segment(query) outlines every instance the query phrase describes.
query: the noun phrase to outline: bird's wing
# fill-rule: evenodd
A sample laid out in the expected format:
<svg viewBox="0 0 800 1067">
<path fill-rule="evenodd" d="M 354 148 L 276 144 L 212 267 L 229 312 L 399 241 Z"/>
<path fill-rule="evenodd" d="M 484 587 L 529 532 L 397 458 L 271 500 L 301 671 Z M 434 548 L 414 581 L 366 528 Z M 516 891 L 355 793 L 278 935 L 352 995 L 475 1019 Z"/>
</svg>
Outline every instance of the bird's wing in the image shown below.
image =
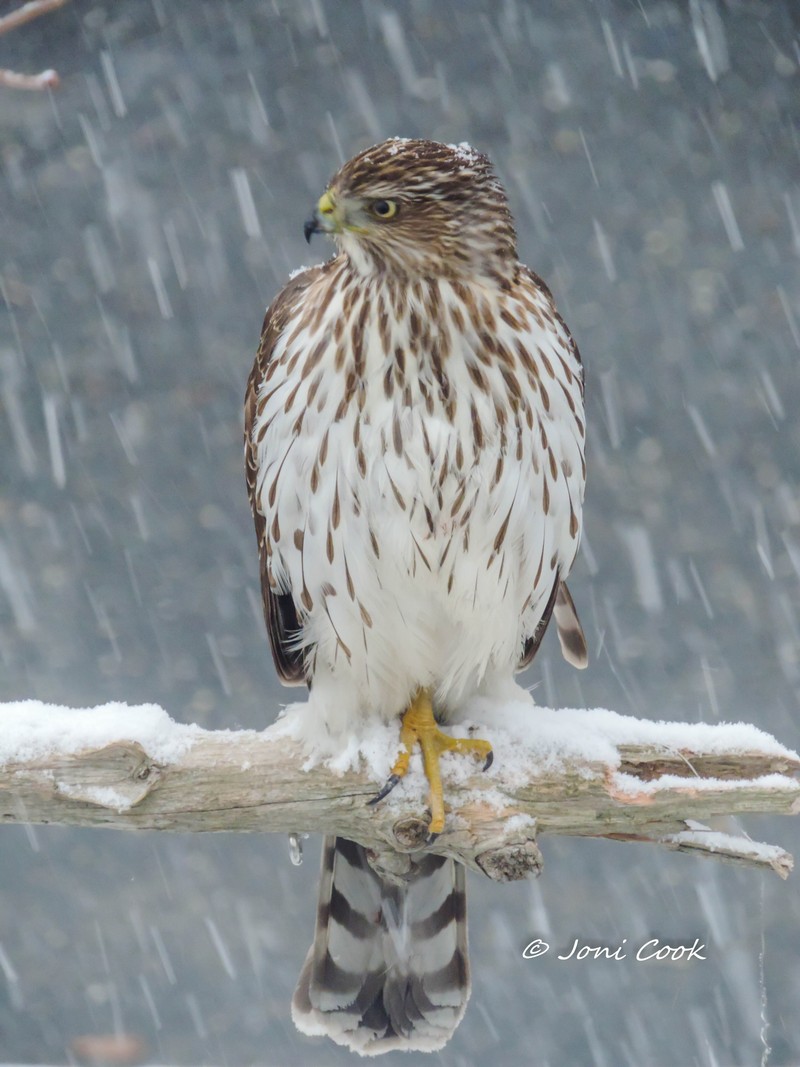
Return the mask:
<svg viewBox="0 0 800 1067">
<path fill-rule="evenodd" d="M 564 659 L 574 667 L 578 669 L 585 669 L 588 664 L 588 651 L 585 637 L 573 600 L 565 582 L 559 581 L 554 607 L 554 614 L 560 646 Z"/>
<path fill-rule="evenodd" d="M 246 388 L 244 439 L 246 480 L 259 550 L 261 587 L 265 620 L 276 670 L 282 682 L 287 685 L 302 685 L 306 682 L 303 651 L 295 647 L 295 639 L 300 629 L 296 609 L 291 591 L 279 592 L 271 585 L 269 572 L 266 521 L 259 509 L 257 494 L 258 466 L 257 448 L 253 438 L 253 427 L 257 412 L 260 388 L 265 378 L 276 342 L 290 322 L 299 299 L 321 271 L 322 267 L 313 267 L 298 274 L 283 288 L 266 312 L 259 346 Z"/>
<path fill-rule="evenodd" d="M 554 610 L 555 603 L 561 582 L 557 574 L 545 608 L 533 634 L 525 640 L 521 657 L 515 669 L 519 672 L 527 668 L 532 662 L 535 657 L 548 626 Z"/>
<path fill-rule="evenodd" d="M 555 618 L 558 637 L 563 657 L 569 664 L 577 669 L 585 669 L 588 664 L 588 650 L 582 627 L 573 600 L 565 583 L 557 576 L 544 612 L 533 634 L 526 640 L 521 658 L 516 669 L 521 671 L 530 665 L 536 654 L 551 618 Z"/>
<path fill-rule="evenodd" d="M 585 374 L 582 360 L 578 346 L 564 319 L 558 311 L 551 291 L 543 279 L 527 266 L 523 266 L 521 269 L 534 286 L 542 291 L 549 301 L 552 312 L 580 368 L 580 374 L 579 381 L 581 398 L 583 398 L 585 389 L 584 378 Z"/>
<path fill-rule="evenodd" d="M 573 601 L 565 582 L 557 571 L 545 609 L 534 633 L 526 640 L 517 669 L 521 671 L 532 663 L 551 618 L 555 619 L 562 654 L 567 662 L 577 669 L 584 669 L 588 664 L 588 652 L 584 633 Z M 581 401 L 584 395 L 584 377 L 582 361 L 578 347 L 564 320 L 557 310 L 551 293 L 544 281 L 529 268 L 525 267 L 524 271 L 530 281 L 545 294 L 556 322 L 573 354 L 579 367 L 578 383 Z"/>
</svg>

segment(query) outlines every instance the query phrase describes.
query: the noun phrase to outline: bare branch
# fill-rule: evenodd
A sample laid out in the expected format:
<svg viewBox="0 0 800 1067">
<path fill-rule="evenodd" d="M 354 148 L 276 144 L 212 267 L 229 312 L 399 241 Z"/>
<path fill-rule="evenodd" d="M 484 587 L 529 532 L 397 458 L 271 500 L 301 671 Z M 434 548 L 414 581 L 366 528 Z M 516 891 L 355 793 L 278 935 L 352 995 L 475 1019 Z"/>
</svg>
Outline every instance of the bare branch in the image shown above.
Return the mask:
<svg viewBox="0 0 800 1067">
<path fill-rule="evenodd" d="M 60 84 L 60 78 L 55 70 L 50 69 L 35 75 L 31 75 L 0 68 L 0 85 L 5 87 L 14 89 L 39 91 L 57 88 Z"/>
<path fill-rule="evenodd" d="M 793 869 L 794 861 L 790 854 L 778 846 L 762 844 L 743 837 L 719 833 L 706 827 L 689 829 L 663 838 L 659 843 L 676 850 L 711 856 L 730 863 L 752 866 L 760 866 L 773 870 L 785 881 Z"/>
<path fill-rule="evenodd" d="M 16 72 L 8 69 L 0 69 L 0 86 L 18 90 L 39 91 L 59 88 L 60 78 L 55 70 L 49 69 L 33 75 Z M 0 18 L 0 36 L 65 5 L 69 0 L 31 0 L 19 8 Z"/>
<path fill-rule="evenodd" d="M 378 807 L 367 806 L 379 783 L 363 769 L 339 775 L 323 764 L 304 771 L 305 754 L 297 742 L 274 731 L 211 731 L 175 724 L 158 708 L 164 724 L 137 734 L 135 708 L 120 728 L 120 739 L 80 745 L 80 720 L 70 733 L 70 717 L 91 714 L 52 708 L 58 725 L 49 741 L 42 742 L 41 705 L 26 736 L 25 705 L 11 705 L 17 718 L 7 723 L 0 705 L 0 730 L 14 737 L 14 749 L 0 750 L 0 818 L 4 821 L 183 831 L 300 832 L 335 833 L 360 842 L 372 851 L 375 866 L 387 873 L 401 874 L 409 853 L 422 846 L 426 834 L 424 777 L 415 769 Z M 741 752 L 741 734 L 725 733 L 739 728 L 704 725 L 705 746 L 668 751 L 663 744 L 617 743 L 615 758 L 544 760 L 534 737 L 517 739 L 515 766 L 465 774 L 464 762 L 450 757 L 443 762 L 448 813 L 446 830 L 430 847 L 502 882 L 541 869 L 537 837 L 543 833 L 643 841 L 773 869 L 785 878 L 792 860 L 783 850 L 712 832 L 689 821 L 750 812 L 796 814 L 800 808 L 799 759 L 768 736 L 748 726 L 756 743 Z M 641 737 L 642 721 L 614 715 L 614 736 L 627 729 L 633 739 Z M 686 724 L 682 729 L 689 740 L 700 729 Z M 531 768 L 520 781 L 519 767 Z"/>
<path fill-rule="evenodd" d="M 31 21 L 65 5 L 69 0 L 31 0 L 19 8 L 0 18 L 0 35 L 7 33 Z"/>
</svg>

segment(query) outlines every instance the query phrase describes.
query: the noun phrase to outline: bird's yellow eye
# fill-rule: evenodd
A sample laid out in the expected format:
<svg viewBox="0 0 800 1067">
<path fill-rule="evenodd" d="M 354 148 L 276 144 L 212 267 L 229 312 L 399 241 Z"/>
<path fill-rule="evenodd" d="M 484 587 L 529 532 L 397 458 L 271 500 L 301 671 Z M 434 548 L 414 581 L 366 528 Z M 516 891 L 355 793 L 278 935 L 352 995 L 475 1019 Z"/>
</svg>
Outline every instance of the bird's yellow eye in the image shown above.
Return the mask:
<svg viewBox="0 0 800 1067">
<path fill-rule="evenodd" d="M 380 199 L 373 202 L 371 206 L 372 213 L 383 220 L 391 219 L 397 215 L 398 211 L 398 204 L 392 200 Z"/>
</svg>

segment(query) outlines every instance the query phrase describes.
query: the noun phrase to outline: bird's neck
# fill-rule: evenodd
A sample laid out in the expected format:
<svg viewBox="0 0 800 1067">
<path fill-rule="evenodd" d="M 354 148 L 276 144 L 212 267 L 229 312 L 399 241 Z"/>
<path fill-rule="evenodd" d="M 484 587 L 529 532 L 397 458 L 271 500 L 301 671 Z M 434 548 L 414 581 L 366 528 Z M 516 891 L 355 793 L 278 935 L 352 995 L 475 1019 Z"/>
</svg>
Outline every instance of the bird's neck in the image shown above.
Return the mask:
<svg viewBox="0 0 800 1067">
<path fill-rule="evenodd" d="M 337 238 L 338 251 L 347 261 L 350 272 L 365 284 L 382 284 L 388 279 L 407 285 L 420 281 L 446 280 L 468 285 L 476 281 L 479 285 L 496 284 L 505 289 L 515 280 L 519 268 L 513 232 L 509 235 L 504 231 L 500 234 L 487 234 L 485 240 L 469 244 L 455 241 L 429 245 L 420 244 L 378 247 L 349 234 L 343 234 Z"/>
</svg>

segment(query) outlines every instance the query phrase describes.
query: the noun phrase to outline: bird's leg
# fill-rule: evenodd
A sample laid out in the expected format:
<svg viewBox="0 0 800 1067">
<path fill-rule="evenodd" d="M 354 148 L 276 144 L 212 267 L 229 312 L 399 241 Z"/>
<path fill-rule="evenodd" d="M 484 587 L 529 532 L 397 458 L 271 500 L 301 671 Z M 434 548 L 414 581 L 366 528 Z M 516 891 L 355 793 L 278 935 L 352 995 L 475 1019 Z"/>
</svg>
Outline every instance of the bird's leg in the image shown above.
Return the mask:
<svg viewBox="0 0 800 1067">
<path fill-rule="evenodd" d="M 440 730 L 435 720 L 429 690 L 420 689 L 402 717 L 400 740 L 402 747 L 384 787 L 369 803 L 374 804 L 383 799 L 407 772 L 411 753 L 415 743 L 419 744 L 430 789 L 430 802 L 431 818 L 429 828 L 429 841 L 442 832 L 445 820 L 443 792 L 439 762 L 441 755 L 445 752 L 450 751 L 477 756 L 484 761 L 484 771 L 491 765 L 493 756 L 491 745 L 484 740 L 453 738 Z"/>
</svg>

